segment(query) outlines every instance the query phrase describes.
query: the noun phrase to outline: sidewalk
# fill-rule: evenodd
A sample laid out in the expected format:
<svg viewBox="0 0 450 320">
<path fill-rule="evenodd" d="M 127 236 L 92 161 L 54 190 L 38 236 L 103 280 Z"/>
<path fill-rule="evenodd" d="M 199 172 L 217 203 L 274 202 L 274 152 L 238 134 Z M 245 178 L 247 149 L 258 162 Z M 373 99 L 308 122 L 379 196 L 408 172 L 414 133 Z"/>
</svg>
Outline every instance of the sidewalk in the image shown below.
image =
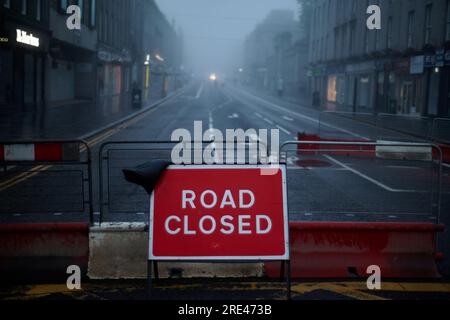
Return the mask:
<svg viewBox="0 0 450 320">
<path fill-rule="evenodd" d="M 156 96 L 151 97 L 147 102 L 143 102 L 143 106 L 139 108 L 132 105 L 130 93 L 122 95 L 112 96 L 97 102 L 77 102 L 60 106 L 47 106 L 32 112 L 2 114 L 0 117 L 0 140 L 7 141 L 23 140 L 78 139 L 83 136 L 140 111 L 144 110 L 162 99 Z"/>
<path fill-rule="evenodd" d="M 437 119 L 404 115 L 384 114 L 372 115 L 368 113 L 359 113 L 345 112 L 345 110 L 338 110 L 334 112 L 327 113 L 325 117 L 321 117 L 326 121 L 333 116 L 334 120 L 338 117 L 349 120 L 354 123 L 359 123 L 380 130 L 388 130 L 404 136 L 412 141 L 420 141 L 418 142 L 430 141 L 445 144 L 450 144 L 450 119 L 437 118 Z M 313 108 L 311 99 L 306 96 L 284 96 L 280 98 L 273 92 L 259 90 L 248 86 L 245 86 L 241 88 L 275 103 L 280 102 L 296 105 L 297 107 L 309 110 L 318 114 L 327 110 Z"/>
</svg>

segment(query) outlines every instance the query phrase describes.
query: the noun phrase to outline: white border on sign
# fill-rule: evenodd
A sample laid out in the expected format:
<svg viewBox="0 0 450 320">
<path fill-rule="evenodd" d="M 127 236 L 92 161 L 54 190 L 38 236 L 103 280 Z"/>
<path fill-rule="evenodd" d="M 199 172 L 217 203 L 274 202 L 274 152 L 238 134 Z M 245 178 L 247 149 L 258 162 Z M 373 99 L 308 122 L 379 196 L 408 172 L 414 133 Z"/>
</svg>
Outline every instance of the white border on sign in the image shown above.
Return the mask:
<svg viewBox="0 0 450 320">
<path fill-rule="evenodd" d="M 167 170 L 183 170 L 206 169 L 228 169 L 232 170 L 251 169 L 259 170 L 264 169 L 281 169 L 282 177 L 283 210 L 285 235 L 285 245 L 284 243 L 285 254 L 280 256 L 219 256 L 183 257 L 162 257 L 153 255 L 153 248 L 154 208 L 154 191 L 150 197 L 149 234 L 149 260 L 166 261 L 257 261 L 281 261 L 290 259 L 289 228 L 289 218 L 287 202 L 287 194 L 286 165 L 280 165 L 218 165 L 172 165 L 167 168 Z"/>
</svg>

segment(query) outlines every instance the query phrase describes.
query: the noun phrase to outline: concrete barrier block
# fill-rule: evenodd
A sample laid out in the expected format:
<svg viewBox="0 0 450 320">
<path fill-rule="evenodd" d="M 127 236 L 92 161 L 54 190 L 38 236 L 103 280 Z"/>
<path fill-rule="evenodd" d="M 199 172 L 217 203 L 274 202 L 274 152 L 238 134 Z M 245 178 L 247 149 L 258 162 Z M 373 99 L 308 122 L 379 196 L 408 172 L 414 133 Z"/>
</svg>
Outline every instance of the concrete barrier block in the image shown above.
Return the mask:
<svg viewBox="0 0 450 320">
<path fill-rule="evenodd" d="M 147 275 L 148 243 L 148 233 L 147 226 L 142 223 L 109 223 L 91 227 L 89 239 L 90 259 L 89 257 L 88 277 L 92 279 L 145 279 Z M 262 277 L 264 274 L 264 267 L 263 263 L 220 263 L 215 264 L 207 263 L 198 263 L 182 262 L 178 263 L 160 262 L 158 265 L 160 278 L 214 278 L 247 277 Z"/>
</svg>

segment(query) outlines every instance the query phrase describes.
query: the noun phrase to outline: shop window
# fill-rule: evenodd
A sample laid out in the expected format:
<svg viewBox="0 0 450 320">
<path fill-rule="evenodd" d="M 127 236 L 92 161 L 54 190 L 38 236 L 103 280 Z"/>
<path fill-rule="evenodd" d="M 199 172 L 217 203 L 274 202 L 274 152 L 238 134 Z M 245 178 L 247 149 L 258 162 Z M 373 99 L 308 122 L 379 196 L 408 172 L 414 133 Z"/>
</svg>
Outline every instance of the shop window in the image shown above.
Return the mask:
<svg viewBox="0 0 450 320">
<path fill-rule="evenodd" d="M 327 99 L 330 102 L 336 102 L 337 98 L 337 93 L 336 89 L 337 83 L 337 77 L 335 76 L 330 76 L 328 79 Z"/>
<path fill-rule="evenodd" d="M 28 5 L 27 0 L 22 0 L 21 3 L 21 14 L 23 15 L 27 15 L 28 9 Z"/>
<path fill-rule="evenodd" d="M 438 111 L 439 89 L 439 81 L 440 77 L 439 73 L 435 72 L 432 72 L 430 76 L 429 84 L 428 105 L 428 114 L 431 115 L 437 115 Z"/>
<path fill-rule="evenodd" d="M 95 28 L 96 24 L 96 0 L 91 0 L 90 3 L 90 9 L 89 26 L 91 28 Z"/>
<path fill-rule="evenodd" d="M 363 75 L 365 76 L 360 76 L 358 93 L 359 97 L 358 102 L 358 107 L 362 110 L 359 110 L 359 112 L 363 112 L 368 110 L 370 107 L 370 100 L 371 92 L 370 94 L 371 89 L 370 82 L 370 77 L 367 75 Z"/>
<path fill-rule="evenodd" d="M 345 78 L 343 77 L 339 77 L 338 79 L 336 91 L 336 97 L 337 103 L 341 106 L 345 104 Z"/>
<path fill-rule="evenodd" d="M 432 4 L 430 4 L 426 6 L 425 13 L 425 44 L 431 44 L 432 26 Z"/>
<path fill-rule="evenodd" d="M 41 21 L 42 17 L 42 0 L 36 0 L 36 17 L 35 17 L 37 21 Z"/>
<path fill-rule="evenodd" d="M 66 13 L 67 11 L 67 9 L 69 5 L 69 0 L 59 0 L 59 9 L 61 13 Z"/>
<path fill-rule="evenodd" d="M 408 17 L 407 36 L 407 47 L 409 48 L 413 48 L 414 46 L 414 31 L 415 15 L 415 11 L 411 11 L 408 13 Z"/>
</svg>

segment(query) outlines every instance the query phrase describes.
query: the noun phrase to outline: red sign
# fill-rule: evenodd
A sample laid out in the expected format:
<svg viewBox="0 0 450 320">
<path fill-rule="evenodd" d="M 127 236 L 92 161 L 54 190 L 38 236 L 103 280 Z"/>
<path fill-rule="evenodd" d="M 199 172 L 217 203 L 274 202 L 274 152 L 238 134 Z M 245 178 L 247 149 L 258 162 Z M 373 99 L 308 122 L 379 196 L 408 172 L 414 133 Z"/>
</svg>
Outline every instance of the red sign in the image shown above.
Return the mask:
<svg viewBox="0 0 450 320">
<path fill-rule="evenodd" d="M 151 260 L 283 260 L 289 259 L 287 198 L 286 189 L 286 169 L 280 166 L 270 175 L 262 175 L 262 170 L 271 167 L 257 166 L 171 166 L 163 175 L 153 193 L 151 199 L 149 256 Z"/>
</svg>

